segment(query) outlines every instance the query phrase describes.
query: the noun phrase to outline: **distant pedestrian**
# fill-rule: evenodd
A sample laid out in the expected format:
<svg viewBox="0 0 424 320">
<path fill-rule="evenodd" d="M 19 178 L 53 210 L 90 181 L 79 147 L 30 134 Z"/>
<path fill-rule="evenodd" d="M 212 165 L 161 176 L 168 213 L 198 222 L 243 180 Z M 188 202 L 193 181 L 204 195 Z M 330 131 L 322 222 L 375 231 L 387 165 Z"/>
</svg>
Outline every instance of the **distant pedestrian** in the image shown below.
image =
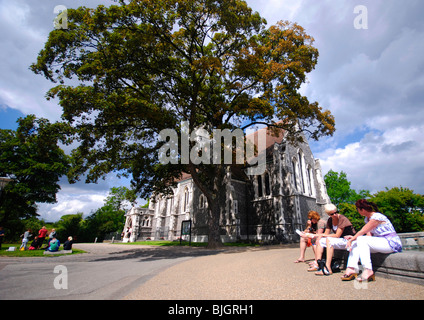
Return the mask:
<svg viewBox="0 0 424 320">
<path fill-rule="evenodd" d="M 29 250 L 35 250 L 39 248 L 39 245 L 38 238 L 36 235 L 35 237 L 29 248 Z"/>
<path fill-rule="evenodd" d="M 39 231 L 38 236 L 38 238 L 40 246 L 41 247 L 44 241 L 48 231 L 44 225 Z"/>
<path fill-rule="evenodd" d="M 48 247 L 47 247 L 46 251 L 55 252 L 59 250 L 60 245 L 60 241 L 58 239 L 54 238 L 50 241 L 50 242 Z"/>
<path fill-rule="evenodd" d="M 19 250 L 24 249 L 22 250 L 27 250 L 27 244 L 29 240 L 29 237 L 33 236 L 30 234 L 31 230 L 29 228 L 28 230 L 24 232 L 25 233 L 21 235 L 22 239 L 22 243 Z"/>
<path fill-rule="evenodd" d="M 49 235 L 49 238 L 50 240 L 54 238 L 54 236 L 55 238 L 57 234 L 55 229 L 52 229 L 52 230 Z"/>
<path fill-rule="evenodd" d="M 72 250 L 73 239 L 70 235 L 63 245 L 63 249 L 66 250 Z"/>
<path fill-rule="evenodd" d="M 4 239 L 5 233 L 2 226 L 1 228 L 0 226 L 0 248 L 1 250 L 2 243 Z"/>
<path fill-rule="evenodd" d="M 51 240 L 57 236 L 56 230 L 54 229 L 52 229 L 49 235 L 49 239 L 48 244 L 49 244 Z"/>
</svg>

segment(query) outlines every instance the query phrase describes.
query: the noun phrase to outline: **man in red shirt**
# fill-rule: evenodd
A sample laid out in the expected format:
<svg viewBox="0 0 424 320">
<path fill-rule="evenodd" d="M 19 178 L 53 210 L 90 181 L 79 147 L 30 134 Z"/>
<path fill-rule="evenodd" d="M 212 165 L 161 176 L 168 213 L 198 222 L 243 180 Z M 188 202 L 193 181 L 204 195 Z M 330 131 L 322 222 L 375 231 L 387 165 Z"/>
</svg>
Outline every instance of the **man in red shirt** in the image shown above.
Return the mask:
<svg viewBox="0 0 424 320">
<path fill-rule="evenodd" d="M 48 231 L 44 225 L 39 231 L 38 234 L 38 239 L 39 247 L 41 248 L 42 245 L 44 241 Z"/>
</svg>

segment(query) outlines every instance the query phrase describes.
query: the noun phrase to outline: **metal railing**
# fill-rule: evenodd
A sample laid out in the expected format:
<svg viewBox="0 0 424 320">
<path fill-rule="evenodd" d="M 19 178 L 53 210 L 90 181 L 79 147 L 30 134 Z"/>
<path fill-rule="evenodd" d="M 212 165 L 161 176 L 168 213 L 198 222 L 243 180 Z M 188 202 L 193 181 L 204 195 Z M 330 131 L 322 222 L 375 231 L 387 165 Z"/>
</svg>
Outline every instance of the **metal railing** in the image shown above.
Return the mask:
<svg viewBox="0 0 424 320">
<path fill-rule="evenodd" d="M 281 243 L 286 243 L 296 241 L 300 238 L 295 232 L 296 228 L 303 230 L 304 226 L 301 224 L 278 224 L 256 225 L 251 225 L 234 224 L 230 225 L 221 225 L 221 236 L 232 240 L 229 241 L 249 241 L 258 242 L 266 244 Z M 140 232 L 136 240 L 179 240 L 181 237 L 181 229 L 171 230 L 168 225 L 155 230 Z M 191 233 L 194 240 L 207 236 L 207 232 L 205 232 L 206 227 L 192 227 Z M 185 236 L 183 234 L 183 241 Z"/>
</svg>

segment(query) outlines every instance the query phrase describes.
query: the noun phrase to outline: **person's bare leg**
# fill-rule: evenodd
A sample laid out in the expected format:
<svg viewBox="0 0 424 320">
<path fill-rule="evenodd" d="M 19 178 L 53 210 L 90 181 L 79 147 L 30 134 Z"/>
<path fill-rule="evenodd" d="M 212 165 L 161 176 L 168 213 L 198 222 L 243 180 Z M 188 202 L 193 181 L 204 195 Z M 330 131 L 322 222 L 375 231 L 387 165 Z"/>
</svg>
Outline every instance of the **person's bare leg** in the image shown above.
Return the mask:
<svg viewBox="0 0 424 320">
<path fill-rule="evenodd" d="M 300 238 L 300 255 L 299 259 L 296 260 L 295 263 L 304 262 L 305 260 L 305 253 L 307 246 L 307 240 L 303 238 Z"/>
</svg>

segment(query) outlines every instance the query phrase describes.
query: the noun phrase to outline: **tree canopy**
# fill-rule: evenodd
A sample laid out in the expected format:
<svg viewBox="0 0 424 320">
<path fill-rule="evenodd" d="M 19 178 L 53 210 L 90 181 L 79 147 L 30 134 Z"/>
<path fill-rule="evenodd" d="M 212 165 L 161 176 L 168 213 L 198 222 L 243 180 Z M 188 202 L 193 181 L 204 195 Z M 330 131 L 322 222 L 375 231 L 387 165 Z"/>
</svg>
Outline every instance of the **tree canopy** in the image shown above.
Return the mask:
<svg viewBox="0 0 424 320">
<path fill-rule="evenodd" d="M 414 193 L 414 191 L 408 188 L 400 187 L 395 187 L 390 189 L 386 188 L 386 190 L 377 192 L 371 196 L 371 201 L 377 204 L 381 212 L 383 212 L 392 222 L 397 232 L 405 232 L 424 231 L 424 195 Z"/>
<path fill-rule="evenodd" d="M 365 198 L 375 203 L 378 207 L 380 212 L 386 215 L 391 221 L 396 231 L 400 233 L 422 231 L 424 230 L 424 195 L 416 194 L 412 189 L 400 187 L 387 188 L 383 191 L 379 191 L 373 194 L 366 190 L 360 190 L 358 193 L 350 187 L 351 183 L 347 178 L 347 174 L 342 171 L 339 173 L 330 169 L 324 178 L 327 188 L 327 192 L 333 204 L 337 206 L 341 214 L 345 215 L 352 223 L 355 229 L 359 231 L 364 224 L 364 218 L 358 213 L 354 204 L 358 199 Z"/>
<path fill-rule="evenodd" d="M 0 129 L 0 176 L 12 178 L 11 182 L 2 191 L 0 197 L 0 225 L 9 226 L 21 219 L 37 216 L 37 203 L 56 203 L 56 193 L 60 190 L 59 181 L 60 177 L 67 173 L 69 166 L 69 158 L 57 144 L 63 140 L 64 126 L 59 123 L 52 124 L 46 119 L 38 119 L 33 115 L 18 119 L 18 127 L 17 131 Z"/>
<path fill-rule="evenodd" d="M 195 183 L 205 195 L 209 204 L 209 243 L 220 243 L 218 227 L 220 213 L 224 210 L 225 196 L 222 192 L 225 176 L 232 166 L 224 163 L 196 164 L 190 159 L 189 163 L 165 164 L 158 162 L 158 151 L 164 143 L 157 137 L 162 129 L 174 129 L 181 137 L 182 121 L 187 122 L 190 132 L 201 126 L 207 130 L 244 128 L 257 124 L 264 124 L 285 130 L 292 141 L 300 141 L 302 132 L 308 132 L 311 138 L 316 139 L 334 132 L 334 119 L 330 112 L 300 94 L 299 89 L 317 63 L 318 51 L 313 45 L 313 39 L 296 23 L 280 22 L 267 28 L 265 20 L 242 0 L 134 0 L 107 7 L 68 9 L 68 29 L 51 31 L 44 48 L 31 68 L 57 84 L 47 94 L 48 98 L 58 97 L 63 111 L 63 119 L 74 127 L 79 146 L 73 151 L 73 162 L 69 177 L 72 181 L 87 173 L 87 181 L 93 182 L 111 172 L 131 176 L 135 188 L 142 198 L 147 198 L 154 192 L 165 192 L 182 172 L 190 173 Z"/>
<path fill-rule="evenodd" d="M 357 200 L 362 198 L 366 198 L 370 195 L 369 190 L 360 190 L 358 194 L 354 189 L 351 188 L 351 182 L 347 178 L 347 174 L 342 171 L 339 173 L 330 169 L 324 177 L 324 180 L 326 185 L 327 193 L 333 204 L 337 206 L 341 203 L 349 203 L 354 204 Z"/>
</svg>

